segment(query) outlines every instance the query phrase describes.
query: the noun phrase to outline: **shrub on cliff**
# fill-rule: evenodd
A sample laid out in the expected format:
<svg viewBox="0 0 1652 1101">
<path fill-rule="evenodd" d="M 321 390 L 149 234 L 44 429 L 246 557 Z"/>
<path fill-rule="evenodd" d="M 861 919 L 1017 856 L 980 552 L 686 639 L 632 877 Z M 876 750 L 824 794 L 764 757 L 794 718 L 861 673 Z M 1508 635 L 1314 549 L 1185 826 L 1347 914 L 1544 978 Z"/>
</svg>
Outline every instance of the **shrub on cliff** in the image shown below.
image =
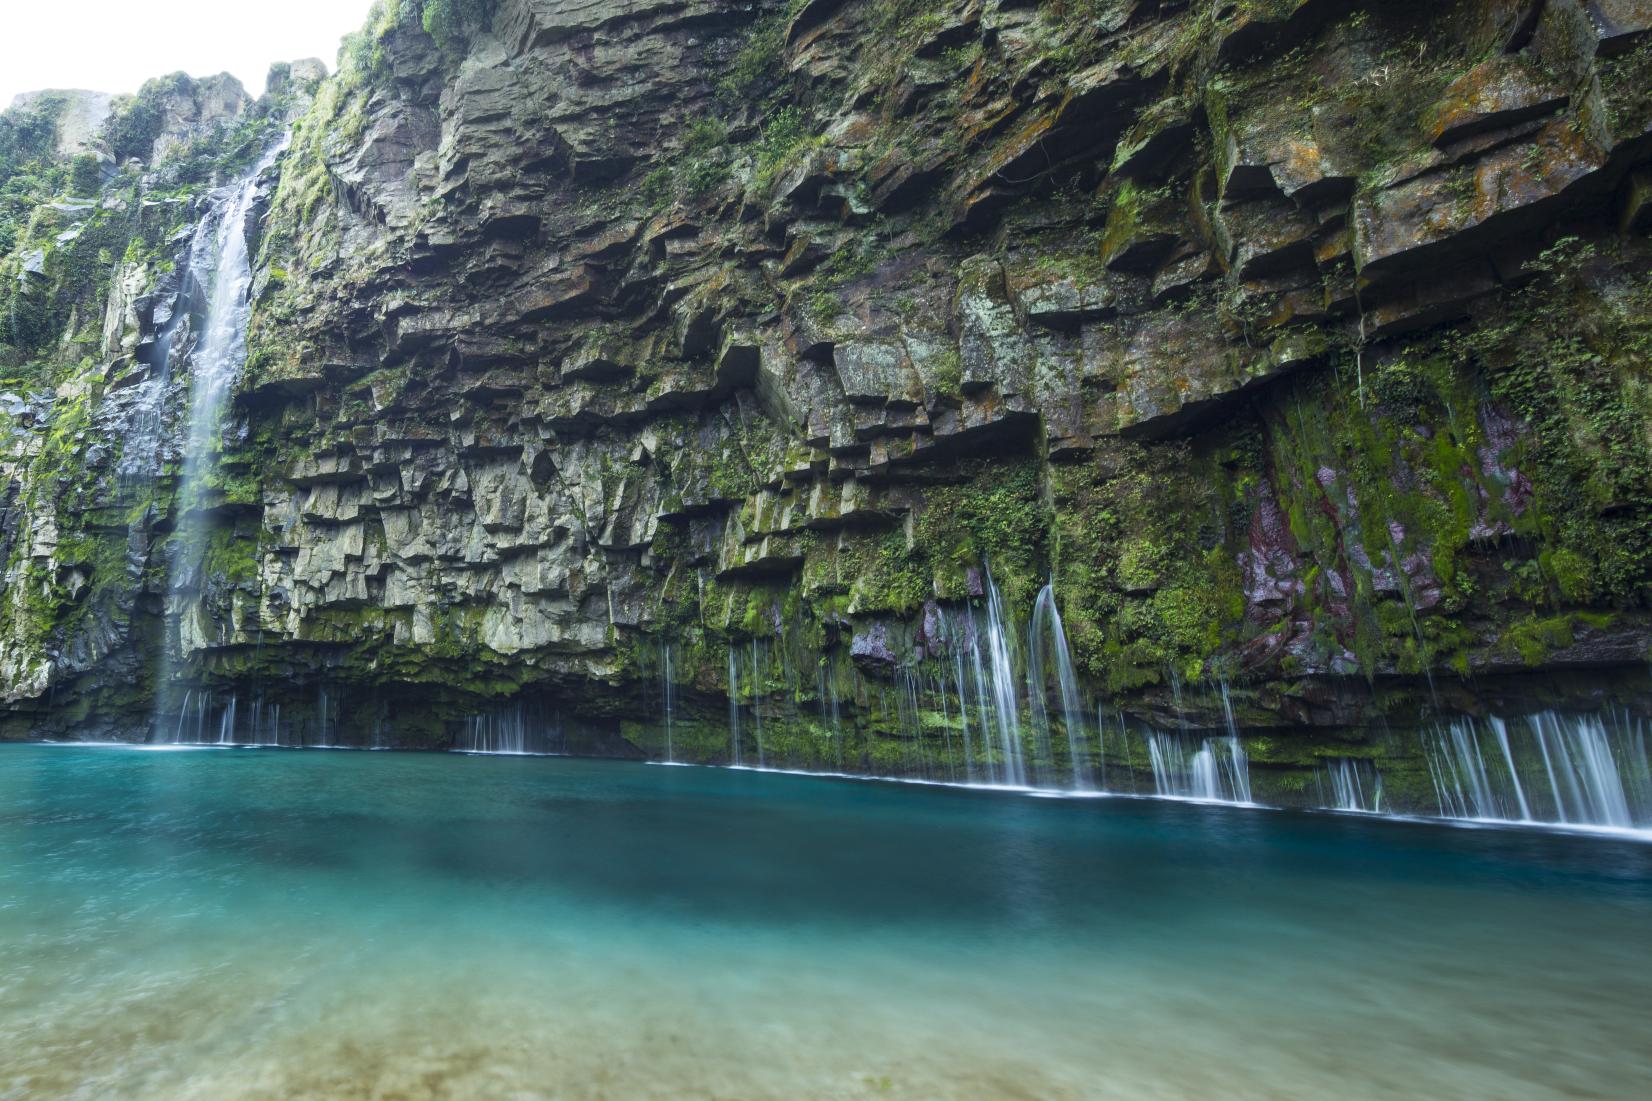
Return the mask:
<svg viewBox="0 0 1652 1101">
<path fill-rule="evenodd" d="M 135 96 L 118 106 L 105 125 L 104 137 L 118 164 L 134 158 L 147 162 L 153 153 L 154 144 L 161 134 L 164 122 L 163 102 L 170 96 L 183 90 L 192 83 L 186 74 L 179 72 L 147 81 Z"/>
<path fill-rule="evenodd" d="M 422 27 L 444 51 L 458 48 L 476 31 L 486 26 L 492 14 L 495 0 L 422 0 L 419 6 Z"/>
<path fill-rule="evenodd" d="M 91 154 L 81 154 L 74 159 L 72 168 L 71 185 L 73 193 L 78 196 L 95 196 L 101 188 L 102 174 L 97 157 Z"/>
<path fill-rule="evenodd" d="M 6 185 L 12 177 L 31 165 L 48 160 L 54 152 L 56 140 L 56 121 L 64 102 L 58 97 L 45 96 L 26 108 L 12 108 L 0 113 L 0 187 Z"/>
</svg>

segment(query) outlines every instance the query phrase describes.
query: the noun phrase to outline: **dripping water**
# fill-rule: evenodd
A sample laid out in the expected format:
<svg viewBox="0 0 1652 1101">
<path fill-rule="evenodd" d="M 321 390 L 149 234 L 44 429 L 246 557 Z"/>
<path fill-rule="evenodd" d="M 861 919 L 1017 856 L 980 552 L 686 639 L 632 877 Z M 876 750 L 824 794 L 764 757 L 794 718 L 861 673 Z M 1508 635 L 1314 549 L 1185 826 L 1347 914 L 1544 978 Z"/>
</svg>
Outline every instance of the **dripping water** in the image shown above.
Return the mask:
<svg viewBox="0 0 1652 1101">
<path fill-rule="evenodd" d="M 455 751 L 472 754 L 522 756 L 541 756 L 566 752 L 566 739 L 559 715 L 549 714 L 520 700 L 515 700 L 468 717 L 454 745 Z"/>
<path fill-rule="evenodd" d="M 729 719 L 732 763 L 736 766 L 742 765 L 739 695 L 740 690 L 737 654 L 732 644 L 727 651 L 727 672 Z"/>
<path fill-rule="evenodd" d="M 1383 792 L 1381 772 L 1368 761 L 1343 757 L 1330 760 L 1316 776 L 1320 804 L 1329 808 L 1343 811 L 1381 814 L 1383 809 Z"/>
<path fill-rule="evenodd" d="M 673 742 L 675 711 L 675 689 L 673 665 L 673 647 L 670 642 L 662 643 L 662 706 L 666 739 L 666 763 L 675 763 Z"/>
<path fill-rule="evenodd" d="M 1090 770 L 1083 753 L 1085 708 L 1078 686 L 1078 671 L 1073 668 L 1073 655 L 1067 644 L 1067 628 L 1061 621 L 1061 612 L 1055 601 L 1055 584 L 1052 580 L 1038 595 L 1038 601 L 1033 613 L 1033 643 L 1035 650 L 1042 650 L 1047 641 L 1055 664 L 1056 681 L 1061 690 L 1062 723 L 1067 727 L 1067 759 L 1072 772 L 1072 785 L 1081 791 L 1090 788 Z"/>
<path fill-rule="evenodd" d="M 1155 783 L 1155 793 L 1161 797 L 1252 805 L 1248 758 L 1238 736 L 1199 738 L 1182 731 L 1150 730 L 1145 738 Z"/>
<path fill-rule="evenodd" d="M 1652 772 L 1648 766 L 1648 734 L 1645 720 L 1621 713 L 1578 714 L 1548 710 L 1512 722 L 1493 717 L 1480 722 L 1466 718 L 1438 725 L 1424 733 L 1424 751 L 1440 815 L 1447 818 L 1615 829 L 1644 829 L 1652 825 Z"/>
</svg>

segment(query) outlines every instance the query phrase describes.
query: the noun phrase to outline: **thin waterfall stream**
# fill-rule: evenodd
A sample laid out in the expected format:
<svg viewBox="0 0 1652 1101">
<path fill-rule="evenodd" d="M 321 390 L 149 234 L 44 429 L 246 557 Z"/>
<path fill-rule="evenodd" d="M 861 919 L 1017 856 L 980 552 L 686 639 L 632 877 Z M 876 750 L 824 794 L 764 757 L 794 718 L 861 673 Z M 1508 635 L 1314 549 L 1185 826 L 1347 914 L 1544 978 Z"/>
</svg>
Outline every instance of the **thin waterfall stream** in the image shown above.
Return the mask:
<svg viewBox="0 0 1652 1101">
<path fill-rule="evenodd" d="M 1068 757 L 1072 784 L 1078 791 L 1091 788 L 1090 771 L 1084 746 L 1087 739 L 1085 724 L 1087 706 L 1082 698 L 1052 580 L 1038 594 L 1032 621 L 1029 655 L 1031 671 L 1031 694 L 1039 701 L 1041 714 L 1048 667 L 1053 667 L 1059 690 L 1068 749 Z"/>
<path fill-rule="evenodd" d="M 1145 796 L 1240 806 L 1267 806 L 1277 787 L 1277 759 L 1266 759 L 1262 788 L 1255 787 L 1251 752 L 1270 746 L 1266 731 L 1245 732 L 1240 721 L 1241 692 L 1224 680 L 1186 685 L 1171 669 L 1166 680 L 1176 725 L 1150 725 L 1084 695 L 1052 583 L 1039 590 L 1023 630 L 1012 621 L 999 588 L 984 570 L 980 597 L 937 609 L 928 621 L 924 658 L 894 670 L 892 686 L 825 658 L 817 663 L 813 709 L 833 749 L 800 761 L 794 740 L 777 748 L 764 744 L 765 711 L 782 733 L 802 715 L 794 682 L 785 695 L 763 696 L 771 655 L 767 643 L 742 641 L 727 648 L 729 761 L 747 768 L 746 737 L 753 736 L 759 768 L 1079 795 Z M 1548 711 L 1529 716 L 1462 718 L 1360 742 L 1357 755 L 1282 762 L 1297 771 L 1292 790 L 1308 796 L 1279 804 L 1374 815 L 1603 830 L 1652 835 L 1652 774 L 1647 723 L 1633 714 Z M 845 724 L 840 714 L 840 697 L 881 706 L 895 727 L 881 757 L 845 761 Z M 675 658 L 666 653 L 661 719 L 669 763 L 694 763 L 672 747 L 678 722 Z M 1421 771 L 1435 804 L 1419 806 L 1413 788 L 1397 807 L 1384 768 L 1390 759 Z"/>
</svg>

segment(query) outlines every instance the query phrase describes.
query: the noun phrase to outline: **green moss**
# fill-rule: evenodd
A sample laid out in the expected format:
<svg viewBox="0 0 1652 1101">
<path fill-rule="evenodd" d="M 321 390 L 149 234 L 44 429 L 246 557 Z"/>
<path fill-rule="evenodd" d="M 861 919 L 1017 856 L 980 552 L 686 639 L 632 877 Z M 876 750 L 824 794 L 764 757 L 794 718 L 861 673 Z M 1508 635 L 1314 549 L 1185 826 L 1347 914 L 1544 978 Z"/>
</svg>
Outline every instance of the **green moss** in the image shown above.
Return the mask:
<svg viewBox="0 0 1652 1101">
<path fill-rule="evenodd" d="M 1645 133 L 1652 124 L 1652 107 L 1644 91 L 1652 84 L 1652 40 L 1643 40 L 1635 49 L 1616 58 L 1599 60 L 1600 86 L 1607 123 L 1615 140 Z"/>
<path fill-rule="evenodd" d="M 1541 618 L 1530 616 L 1508 627 L 1499 641 L 1500 648 L 1507 652 L 1513 651 L 1526 665 L 1533 667 L 1541 665 L 1551 652 L 1571 645 L 1573 641 L 1572 622 L 1568 616 Z"/>
<path fill-rule="evenodd" d="M 1222 460 L 1251 462 L 1241 438 L 1202 455 L 1183 445 L 1109 445 L 1096 464 L 1051 467 L 1055 523 L 1055 580 L 1076 663 L 1108 692 L 1117 694 L 1160 681 L 1168 670 L 1183 678 L 1199 678 L 1212 657 L 1235 637 L 1244 609 L 1235 545 L 1243 526 L 1228 519 L 1236 503 L 1235 478 Z M 1202 523 L 1187 524 L 1190 515 L 1208 518 Z"/>
<path fill-rule="evenodd" d="M 154 145 L 164 125 L 164 101 L 188 88 L 189 78 L 184 73 L 174 73 L 167 76 L 147 81 L 133 98 L 117 107 L 105 128 L 106 138 L 118 163 L 134 158 L 147 162 L 151 159 Z"/>
<path fill-rule="evenodd" d="M 953 600 L 967 595 L 966 571 L 982 567 L 989 569 L 1011 607 L 1030 607 L 1047 574 L 1049 558 L 1049 518 L 1042 502 L 1041 465 L 1036 459 L 1005 458 L 996 462 L 980 460 L 965 465 L 961 483 L 931 487 L 914 526 L 915 543 L 927 559 L 936 592 Z"/>
<path fill-rule="evenodd" d="M 822 139 L 809 133 L 805 114 L 796 106 L 787 106 L 774 111 L 764 122 L 758 139 L 754 146 L 756 165 L 755 185 L 759 191 L 764 191 L 783 168 L 819 145 Z"/>
<path fill-rule="evenodd" d="M 1652 353 L 1652 286 L 1644 272 L 1574 241 L 1563 241 L 1542 257 L 1543 279 L 1513 296 L 1489 318 L 1452 340 L 1451 347 L 1464 363 L 1480 370 L 1493 397 L 1521 420 L 1527 432 L 1503 455 L 1503 462 L 1522 471 L 1530 485 L 1530 502 L 1511 522 L 1521 535 L 1541 542 L 1538 559 L 1563 599 L 1604 602 L 1618 605 L 1645 601 L 1652 554 L 1652 446 L 1645 426 L 1652 421 L 1652 395 L 1639 378 Z"/>
<path fill-rule="evenodd" d="M 926 554 L 909 547 L 903 533 L 892 532 L 879 539 L 859 560 L 859 575 L 853 585 L 850 611 L 859 614 L 883 611 L 905 614 L 915 610 L 934 594 Z"/>
<path fill-rule="evenodd" d="M 243 530 L 236 526 L 219 526 L 209 530 L 203 557 L 203 566 L 206 572 L 232 585 L 251 583 L 257 580 L 259 573 L 259 542 L 255 531 Z"/>
<path fill-rule="evenodd" d="M 784 4 L 761 17 L 750 29 L 739 44 L 717 86 L 719 96 L 727 105 L 736 106 L 759 101 L 778 86 L 784 74 L 786 31 L 791 19 L 803 7 L 806 0 L 787 0 Z"/>
<path fill-rule="evenodd" d="M 1100 244 L 1100 257 L 1103 262 L 1110 262 L 1122 255 L 1132 244 L 1145 235 L 1163 231 L 1180 231 L 1181 227 L 1175 199 L 1169 186 L 1149 188 L 1130 178 L 1119 183 L 1113 194 Z"/>
<path fill-rule="evenodd" d="M 963 365 L 961 353 L 957 346 L 948 344 L 915 364 L 934 397 L 958 400 L 963 396 Z"/>
<path fill-rule="evenodd" d="M 422 27 L 445 53 L 460 52 L 470 37 L 488 25 L 496 0 L 418 0 L 419 18 Z"/>
</svg>

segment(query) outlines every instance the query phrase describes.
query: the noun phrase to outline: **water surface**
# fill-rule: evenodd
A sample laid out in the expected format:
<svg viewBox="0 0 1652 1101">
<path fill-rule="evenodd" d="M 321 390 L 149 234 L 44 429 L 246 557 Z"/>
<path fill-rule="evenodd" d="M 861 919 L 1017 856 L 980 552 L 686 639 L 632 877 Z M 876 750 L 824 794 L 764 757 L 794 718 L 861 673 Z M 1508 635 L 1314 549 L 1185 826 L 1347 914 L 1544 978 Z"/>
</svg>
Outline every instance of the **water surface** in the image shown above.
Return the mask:
<svg viewBox="0 0 1652 1101">
<path fill-rule="evenodd" d="M 1120 799 L 1069 799 L 593 761 L 239 750 L 153 751 L 32 746 L 0 748 L 0 1098 L 748 1098 L 1493 1099 L 1652 1097 L 1652 844 Z"/>
</svg>

